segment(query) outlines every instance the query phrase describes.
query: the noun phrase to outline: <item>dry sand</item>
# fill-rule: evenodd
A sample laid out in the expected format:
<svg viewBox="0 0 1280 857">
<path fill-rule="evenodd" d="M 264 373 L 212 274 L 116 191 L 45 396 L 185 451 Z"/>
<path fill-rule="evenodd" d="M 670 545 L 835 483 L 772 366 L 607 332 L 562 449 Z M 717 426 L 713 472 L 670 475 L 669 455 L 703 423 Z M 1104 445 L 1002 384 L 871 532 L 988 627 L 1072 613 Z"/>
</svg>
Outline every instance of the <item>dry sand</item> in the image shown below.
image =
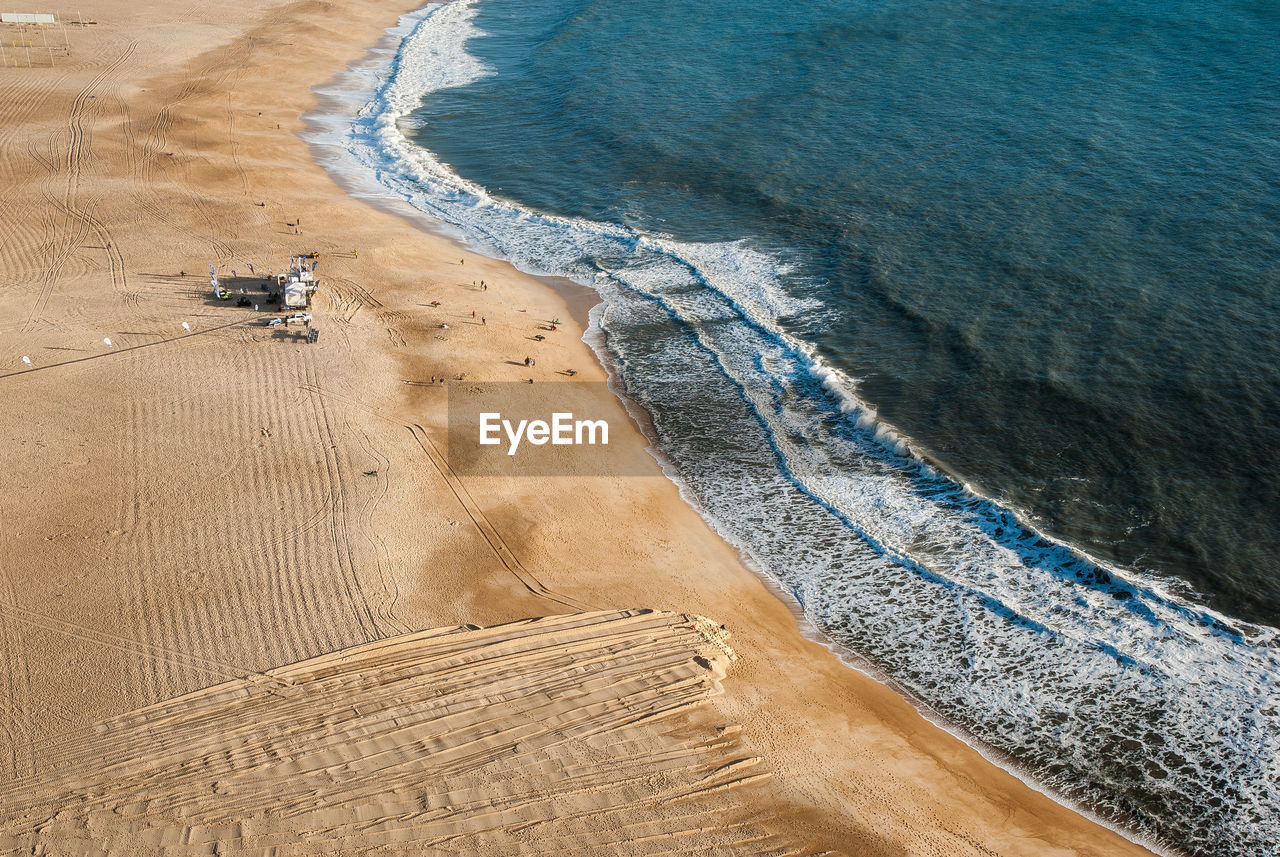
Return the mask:
<svg viewBox="0 0 1280 857">
<path fill-rule="evenodd" d="M 453 628 L 397 636 L 228 682 L 120 716 L 89 729 L 39 742 L 42 764 L 51 771 L 0 790 L 10 822 L 0 827 L 0 848 L 50 855 L 94 852 L 204 854 L 217 842 L 224 850 L 279 854 L 307 853 L 320 838 L 327 852 L 421 853 L 425 848 L 461 853 L 572 852 L 579 843 L 624 854 L 662 854 L 678 848 L 787 853 L 786 843 L 768 832 L 767 819 L 721 794 L 766 776 L 759 759 L 741 756 L 737 727 L 718 725 L 691 709 L 716 692 L 731 655 L 706 620 L 666 613 L 627 611 L 528 620 L 484 630 Z M 679 734 L 665 727 L 679 719 Z"/>
<path fill-rule="evenodd" d="M 0 851 L 49 854 L 462 853 L 841 852 L 851 854 L 1141 854 L 1147 852 L 1033 791 L 918 715 L 907 703 L 803 637 L 791 612 L 683 502 L 657 469 L 631 478 L 474 478 L 453 471 L 443 453 L 445 392 L 431 376 L 548 382 L 575 366 L 577 382 L 603 379 L 563 298 L 544 285 L 341 193 L 297 136 L 316 87 L 361 56 L 411 4 L 368 0 L 178 3 L 100 0 L 79 9 L 94 25 L 66 27 L 71 54 L 0 68 L 0 459 Z M 309 249 L 323 254 L 316 346 L 262 326 L 251 311 L 211 299 L 205 272 L 212 261 L 233 292 L 259 271 Z M 528 340 L 537 320 L 567 319 L 545 343 Z M 640 449 L 645 438 L 632 426 L 612 441 Z M 509 364 L 534 353 L 536 369 Z M 0 26 L 6 45 L 24 35 Z M 730 665 L 722 622 L 738 659 Z"/>
</svg>

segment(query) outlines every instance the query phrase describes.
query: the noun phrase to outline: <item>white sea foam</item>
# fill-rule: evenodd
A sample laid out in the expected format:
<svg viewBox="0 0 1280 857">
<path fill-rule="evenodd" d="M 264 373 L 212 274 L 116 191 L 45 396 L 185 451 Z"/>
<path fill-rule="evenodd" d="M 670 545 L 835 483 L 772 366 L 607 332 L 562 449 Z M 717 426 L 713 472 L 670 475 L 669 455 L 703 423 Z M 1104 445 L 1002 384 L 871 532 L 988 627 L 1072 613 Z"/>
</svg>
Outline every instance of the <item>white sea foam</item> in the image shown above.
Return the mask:
<svg viewBox="0 0 1280 857">
<path fill-rule="evenodd" d="M 633 397 L 651 412 L 668 468 L 686 497 L 753 563 L 795 595 L 813 622 L 988 745 L 1013 754 L 1052 789 L 1199 853 L 1262 856 L 1280 837 L 1280 636 L 1276 630 L 1233 623 L 1135 572 L 1110 569 L 1024 525 L 1014 514 L 935 471 L 857 395 L 857 382 L 821 358 L 812 345 L 787 333 L 787 319 L 823 312 L 819 302 L 784 288 L 785 263 L 747 241 L 691 243 L 608 224 L 538 213 L 490 194 L 405 137 L 406 118 L 429 92 L 470 83 L 494 72 L 465 51 L 475 28 L 475 0 L 460 0 L 406 15 L 386 46 L 323 95 L 362 106 L 357 116 L 313 116 L 311 138 L 325 163 L 361 194 L 399 199 L 456 229 L 463 238 L 529 272 L 565 275 L 596 288 L 604 300 L 587 337 Z"/>
</svg>

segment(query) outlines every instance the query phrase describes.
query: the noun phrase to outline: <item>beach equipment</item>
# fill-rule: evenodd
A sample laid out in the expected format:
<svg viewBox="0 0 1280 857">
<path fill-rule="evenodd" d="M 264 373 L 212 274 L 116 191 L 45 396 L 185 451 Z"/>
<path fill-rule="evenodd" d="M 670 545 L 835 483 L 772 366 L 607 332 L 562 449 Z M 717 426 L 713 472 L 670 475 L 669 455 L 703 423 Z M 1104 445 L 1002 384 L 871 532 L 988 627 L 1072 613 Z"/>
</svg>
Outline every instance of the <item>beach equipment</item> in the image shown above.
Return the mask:
<svg viewBox="0 0 1280 857">
<path fill-rule="evenodd" d="M 213 287 L 215 297 L 221 300 L 229 299 L 232 295 L 229 291 L 221 289 L 216 273 L 215 267 L 212 263 L 210 264 L 211 284 Z"/>
<path fill-rule="evenodd" d="M 312 314 L 304 312 L 295 312 L 287 315 L 271 319 L 265 323 L 273 327 L 282 325 L 286 327 L 295 322 L 300 322 L 306 326 L 305 338 L 308 344 L 314 344 L 318 339 L 319 333 L 317 328 L 311 326 Z"/>
</svg>

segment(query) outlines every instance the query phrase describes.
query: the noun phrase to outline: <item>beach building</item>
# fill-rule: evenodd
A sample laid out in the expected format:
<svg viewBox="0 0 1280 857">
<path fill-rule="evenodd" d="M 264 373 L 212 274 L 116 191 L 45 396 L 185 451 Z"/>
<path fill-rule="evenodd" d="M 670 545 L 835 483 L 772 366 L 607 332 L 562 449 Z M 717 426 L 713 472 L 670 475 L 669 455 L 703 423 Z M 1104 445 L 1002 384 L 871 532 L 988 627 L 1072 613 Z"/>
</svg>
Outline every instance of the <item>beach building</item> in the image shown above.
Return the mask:
<svg viewBox="0 0 1280 857">
<path fill-rule="evenodd" d="M 0 14 L 0 23 L 13 24 L 55 24 L 56 20 L 54 15 L 45 13 L 21 13 L 5 12 Z"/>
<path fill-rule="evenodd" d="M 276 276 L 277 285 L 280 289 L 281 303 L 282 309 L 302 310 L 310 308 L 312 297 L 319 287 L 320 281 L 314 276 L 315 262 L 308 268 L 306 262 L 306 256 L 291 257 L 289 270 Z"/>
</svg>

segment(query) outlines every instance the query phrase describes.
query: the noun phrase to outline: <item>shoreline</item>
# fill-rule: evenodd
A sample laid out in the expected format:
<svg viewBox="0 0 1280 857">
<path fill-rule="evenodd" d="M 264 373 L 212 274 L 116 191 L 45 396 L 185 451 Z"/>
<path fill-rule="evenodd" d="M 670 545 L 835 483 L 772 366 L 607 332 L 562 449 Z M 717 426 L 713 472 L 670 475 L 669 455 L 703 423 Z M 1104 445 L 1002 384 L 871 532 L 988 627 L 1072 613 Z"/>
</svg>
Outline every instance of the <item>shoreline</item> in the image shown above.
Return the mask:
<svg viewBox="0 0 1280 857">
<path fill-rule="evenodd" d="M 26 331 L 7 331 L 5 353 L 83 346 L 91 334 L 117 338 L 123 354 L 39 387 L 45 372 L 23 378 L 3 430 L 13 439 L 44 425 L 43 446 L 9 453 L 12 487 L 6 545 L 18 562 L 4 573 L 5 641 L 14 654 L 3 670 L 14 723 L 45 738 L 208 686 L 211 670 L 259 672 L 407 630 L 466 623 L 493 624 L 557 611 L 510 580 L 475 534 L 462 533 L 440 474 L 414 450 L 408 424 L 440 429 L 440 402 L 398 382 L 441 373 L 490 374 L 522 339 L 521 308 L 566 313 L 574 322 L 550 351 L 594 381 L 606 378 L 582 334 L 572 295 L 464 248 L 455 263 L 452 241 L 336 188 L 297 136 L 298 119 L 319 83 L 298 81 L 252 53 L 262 41 L 283 57 L 308 57 L 327 80 L 355 59 L 350 48 L 307 51 L 296 32 L 337 32 L 382 33 L 389 10 L 338 2 L 324 13 L 307 14 L 297 4 L 268 7 L 251 23 L 227 25 L 234 3 L 199 22 L 165 16 L 153 39 L 182 30 L 221 33 L 188 96 L 183 70 L 155 75 L 142 60 L 101 61 L 124 80 L 107 95 L 127 119 L 88 115 L 75 89 L 58 90 L 67 112 L 25 121 L 24 136 L 80 122 L 107 153 L 78 172 L 64 205 L 93 219 L 108 239 L 92 251 L 72 244 Z M 775 807 L 777 829 L 812 848 L 859 848 L 869 853 L 963 853 L 978 844 L 1001 853 L 1145 853 L 1022 783 L 919 715 L 908 703 L 803 637 L 792 613 L 682 499 L 655 463 L 653 476 L 605 485 L 473 478 L 464 482 L 476 505 L 547 589 L 595 606 L 672 608 L 730 622 L 739 659 L 705 710 L 722 723 L 741 724 L 745 749 L 759 755 L 773 779 L 733 791 L 724 806 Z M 134 350 L 182 317 L 230 318 L 230 307 L 208 304 L 199 276 L 175 277 L 173 270 L 199 271 L 211 248 L 224 268 L 273 259 L 297 243 L 322 245 L 323 276 L 334 283 L 317 305 L 324 337 L 314 352 L 245 327 L 155 363 Z M 22 178 L 14 209 L 38 219 L 43 189 L 58 189 L 62 175 L 23 160 L 20 148 L 7 151 Z M 133 167 L 151 205 L 131 220 L 129 206 L 107 199 L 112 178 Z M 127 6 L 103 2 L 97 32 L 84 39 L 107 58 Z M 496 319 L 482 332 L 460 323 L 442 340 L 436 322 L 472 304 Z M 70 627 L 111 647 L 63 656 Z M 177 128 L 140 146 L 130 135 L 136 114 L 140 128 Z M 243 58 L 235 86 L 216 75 L 226 56 Z M 282 121 L 285 140 L 252 112 L 274 106 Z M 37 775 L 45 749 L 12 750 Z M 589 528 L 605 510 L 617 531 L 602 539 Z M 40 472 L 84 474 L 44 490 Z M 472 275 L 502 284 L 493 294 L 469 291 Z M 7 311 L 29 307 L 31 295 L 12 291 Z M 20 272 L 12 252 L 0 260 L 0 276 Z M 280 225 L 301 215 L 305 233 L 288 235 Z M 430 295 L 446 297 L 441 313 L 421 310 Z M 528 507 L 552 510 L 540 521 L 520 513 Z M 627 443 L 647 443 L 634 426 Z M 342 256 L 358 240 L 359 260 Z"/>
<path fill-rule="evenodd" d="M 799 598 L 768 573 L 760 569 L 726 540 L 741 564 L 792 613 L 798 632 L 806 639 L 822 647 L 846 667 L 896 695 L 933 726 L 980 755 L 986 761 L 1057 804 L 1118 835 L 1130 843 L 1164 857 L 1175 857 L 1179 852 L 1159 846 L 1040 782 L 1034 773 L 1013 756 L 990 745 L 941 714 L 862 655 L 837 641 L 808 617 Z M 593 289 L 564 276 L 520 272 L 509 259 L 474 245 L 459 226 L 435 218 L 385 189 L 382 197 L 373 188 L 383 187 L 371 179 L 357 180 L 354 174 L 331 159 L 329 164 L 316 160 L 340 186 L 362 186 L 361 198 L 450 240 L 460 251 L 485 256 L 543 284 L 563 301 L 587 343 L 587 333 L 604 336 L 588 317 L 592 310 L 604 305 L 604 298 Z M 715 523 L 700 511 L 691 490 L 675 472 L 677 465 L 658 449 L 651 417 L 642 403 L 616 389 L 612 390 L 648 443 L 648 451 L 687 506 L 715 532 Z M 411 36 L 428 6 L 440 4 L 429 3 L 402 17 L 399 25 L 387 29 L 383 39 L 360 60 L 339 74 L 339 79 L 354 76 L 354 67 L 372 71 L 393 61 L 378 58 L 379 53 L 397 57 L 405 39 Z M 319 106 L 305 116 L 313 129 L 336 127 L 335 118 L 355 119 L 358 114 L 343 109 L 357 102 L 332 97 L 334 79 L 313 89 L 330 94 L 326 106 Z M 611 390 L 617 382 L 616 374 L 601 362 L 601 347 L 589 344 L 597 366 L 609 376 Z M 937 466 L 912 446 L 910 453 L 931 466 Z M 363 111 L 374 91 L 354 90 L 367 96 L 359 111 Z M 965 488 L 988 502 L 995 502 L 966 484 Z M 1098 562 L 1073 546 L 1066 546 L 1093 562 Z M 1038 532 L 1041 537 L 1058 543 L 1053 537 Z M 315 149 L 305 133 L 299 136 Z M 380 74 L 376 80 L 385 83 L 386 77 Z"/>
<path fill-rule="evenodd" d="M 608 315 L 615 345 L 625 359 L 653 353 L 639 344 L 653 333 L 672 334 L 660 319 L 646 318 L 653 328 L 635 327 L 638 336 L 628 337 L 628 323 L 618 322 L 644 301 L 622 299 L 626 283 L 634 292 L 658 300 L 690 340 L 696 338 L 723 368 L 725 379 L 713 369 L 697 376 L 702 380 L 726 380 L 725 387 L 745 391 L 764 428 L 753 449 L 780 440 L 786 448 L 784 465 L 799 463 L 799 478 L 732 482 L 729 456 L 719 457 L 712 444 L 681 444 L 680 437 L 702 437 L 700 427 L 687 424 L 669 436 L 676 454 L 689 467 L 700 501 L 695 506 L 735 548 L 760 558 L 761 565 L 798 587 L 814 616 L 909 685 L 914 681 L 920 695 L 904 693 L 923 709 L 921 695 L 935 703 L 928 706 L 930 719 L 953 734 L 985 736 L 965 740 L 1015 775 L 1034 784 L 1035 778 L 994 747 L 1007 747 L 1046 770 L 1045 778 L 1066 792 L 1036 785 L 1066 806 L 1111 808 L 1112 822 L 1126 827 L 1126 834 L 1139 840 L 1162 831 L 1163 839 L 1206 848 L 1197 829 L 1177 827 L 1189 818 L 1218 817 L 1207 829 L 1223 832 L 1210 838 L 1230 841 L 1238 827 L 1231 812 L 1197 799 L 1217 794 L 1216 787 L 1203 778 L 1225 760 L 1247 758 L 1246 741 L 1222 751 L 1204 727 L 1226 717 L 1252 732 L 1253 699 L 1275 670 L 1264 641 L 1235 635 L 1235 624 L 1215 616 L 1147 579 L 1116 572 L 1019 520 L 1015 539 L 1004 539 L 1006 511 L 961 482 L 952 480 L 956 495 L 945 495 L 967 509 L 966 501 L 986 501 L 977 522 L 949 518 L 950 527 L 924 527 L 928 536 L 913 527 L 912 513 L 927 517 L 932 509 L 907 503 L 882 517 L 870 504 L 857 502 L 859 485 L 849 488 L 855 496 L 847 506 L 841 485 L 824 484 L 819 469 L 805 470 L 804 443 L 786 445 L 787 415 L 773 419 L 770 382 L 790 391 L 788 372 L 761 367 L 752 356 L 758 352 L 785 364 L 787 342 L 769 323 L 758 338 L 747 329 L 743 337 L 754 349 L 734 349 L 732 336 L 712 333 L 697 305 L 698 298 L 713 304 L 736 324 L 742 305 L 747 324 L 733 328 L 741 333 L 758 316 L 750 299 L 761 295 L 733 271 L 736 255 L 728 254 L 729 272 L 715 266 L 726 258 L 665 235 L 651 236 L 619 224 L 545 214 L 536 207 L 493 196 L 472 181 L 458 177 L 439 157 L 414 147 L 416 133 L 376 133 L 373 120 L 361 123 L 364 129 L 356 134 L 358 161 L 379 172 L 393 194 L 473 230 L 475 246 L 496 247 L 485 253 L 514 261 L 517 269 L 566 270 L 585 283 L 595 268 L 616 274 L 623 287 L 601 278 L 596 283 L 609 300 L 628 312 Z M 456 84 L 493 71 L 476 69 L 466 39 L 475 37 L 484 8 L 466 9 L 423 22 L 413 48 L 399 58 L 400 79 L 380 90 L 375 118 L 404 117 L 412 124 L 414 96 L 446 81 Z M 929 582 L 919 587 L 908 582 L 878 601 L 872 589 L 890 589 L 897 583 L 864 586 L 833 571 L 846 559 L 851 572 L 861 569 L 863 582 L 873 577 L 864 570 L 875 567 L 885 581 L 897 581 L 895 570 L 889 567 L 915 530 L 930 537 L 963 541 L 965 523 L 973 523 L 980 547 L 949 552 L 936 566 L 927 548 L 917 556 Z M 789 517 L 788 503 L 760 500 L 779 482 L 795 482 L 800 491 L 830 510 L 852 510 L 847 519 L 872 530 L 872 552 L 891 561 L 862 563 L 856 549 L 846 548 L 837 527 L 824 528 L 820 514 Z M 653 390 L 644 378 L 666 378 L 671 360 L 649 361 L 647 370 L 628 376 L 637 394 L 656 407 L 666 426 L 682 422 L 673 415 L 683 405 L 697 406 L 696 396 Z M 803 541 L 771 522 L 804 520 L 832 546 L 826 556 L 813 556 L 814 575 L 783 553 L 803 556 Z M 983 615 L 989 593 L 998 607 L 1012 600 L 1012 610 L 1028 619 L 1026 634 L 995 616 L 969 635 L 971 614 Z M 626 256 L 627 241 L 654 239 L 632 276 L 630 267 L 616 262 L 615 238 Z M 1238 694 L 1186 693 L 1184 682 L 1216 674 Z M 929 589 L 936 573 L 941 590 L 958 589 L 963 606 L 950 610 L 946 591 L 940 599 L 912 599 L 919 589 Z M 1148 727 L 1161 712 L 1183 706 L 1195 713 L 1181 722 L 1153 732 Z M 1166 767 L 1161 761 L 1160 747 L 1187 748 L 1181 768 Z M 916 627 L 930 626 L 930 633 L 922 638 L 927 655 L 897 643 L 900 638 L 914 639 Z M 1271 789 L 1266 777 L 1244 772 L 1239 782 L 1266 795 Z M 692 264 L 691 291 L 698 297 L 682 303 L 684 280 L 680 262 Z M 918 620 L 895 621 L 891 610 L 877 610 L 878 604 L 912 605 L 901 614 Z M 1186 637 L 1203 638 L 1202 655 L 1187 653 L 1180 641 Z M 1159 620 L 1126 622 L 1127 614 L 1142 616 L 1142 606 L 1152 607 Z M 985 547 L 1014 548 L 1018 558 L 1008 563 Z M 1246 665 L 1234 673 L 1217 667 L 1242 654 Z M 594 267 L 578 261 L 595 250 L 607 259 Z M 1026 728 L 1026 723 L 1054 723 L 1067 725 L 1039 732 Z M 975 656 L 959 666 L 950 659 L 953 652 L 971 652 Z M 700 452 L 728 467 L 702 467 Z M 1105 596 L 1140 607 L 1111 609 Z M 1046 542 L 1054 555 L 1042 564 L 1039 552 Z M 1240 834 L 1247 842 L 1267 841 L 1252 831 Z M 768 274 L 758 264 L 749 270 L 769 283 Z M 642 278 L 638 269 L 652 263 L 655 275 Z M 798 359 L 815 376 L 837 381 Z M 883 498 L 887 504 L 901 498 L 890 488 Z M 812 457 L 821 460 L 834 450 L 825 447 Z M 686 354 L 686 349 L 671 347 L 666 356 Z M 1118 803 L 1133 812 L 1126 815 L 1114 810 Z M 829 439 L 817 428 L 811 438 Z M 1265 728 L 1252 733 L 1265 741 Z M 663 347 L 681 337 L 670 334 Z M 902 563 L 911 578 L 912 562 Z M 1026 681 L 1030 700 L 1020 692 Z M 738 526 L 739 520 L 753 521 L 751 526 Z M 1076 716 L 1088 709 L 1094 717 Z"/>
</svg>

